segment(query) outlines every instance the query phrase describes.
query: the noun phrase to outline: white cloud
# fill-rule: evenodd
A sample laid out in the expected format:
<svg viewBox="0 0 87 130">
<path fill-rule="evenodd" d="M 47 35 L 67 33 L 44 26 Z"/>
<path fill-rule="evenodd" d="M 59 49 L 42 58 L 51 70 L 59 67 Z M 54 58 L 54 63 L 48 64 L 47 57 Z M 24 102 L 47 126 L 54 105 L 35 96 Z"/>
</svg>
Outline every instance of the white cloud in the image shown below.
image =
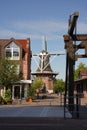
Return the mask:
<svg viewBox="0 0 87 130">
<path fill-rule="evenodd" d="M 51 32 L 49 31 L 54 32 L 58 31 L 58 32 L 62 30 L 67 29 L 67 27 L 66 23 L 61 22 L 47 21 L 34 21 L 32 22 L 20 22 L 14 23 L 15 26 L 23 29 L 28 29 L 29 31 L 29 29 L 33 31 L 37 31 L 42 33 L 43 32 Z"/>
<path fill-rule="evenodd" d="M 78 33 L 84 33 L 82 34 L 86 33 L 87 35 L 87 23 L 83 23 L 79 22 L 81 23 L 77 23 L 77 29 Z"/>
<path fill-rule="evenodd" d="M 27 37 L 25 38 L 29 37 L 29 34 L 21 33 L 19 33 L 15 31 L 11 30 L 3 29 L 4 30 L 0 30 L 0 37 L 8 38 L 11 37 L 9 38 L 13 37 L 16 38 L 14 37 L 19 38 L 23 38 Z"/>
<path fill-rule="evenodd" d="M 27 22 L 22 22 L 18 21 L 20 22 L 15 22 L 10 24 L 10 26 L 11 24 L 10 29 L 2 28 L 4 29 L 0 30 L 0 37 L 4 37 L 4 38 L 8 37 L 21 38 L 25 38 L 29 37 L 33 40 L 43 39 L 41 38 L 43 37 L 41 36 L 46 35 L 48 40 L 63 40 L 63 35 L 67 33 L 68 29 L 68 24 L 63 22 L 53 21 L 37 21 L 29 22 L 31 21 Z M 87 24 L 85 23 L 81 23 L 81 22 L 77 24 L 77 32 L 80 33 L 87 33 Z"/>
<path fill-rule="evenodd" d="M 61 22 L 47 21 L 34 21 L 32 22 L 15 22 L 14 24 L 15 28 L 17 28 L 18 30 L 18 28 L 25 31 L 30 33 L 32 39 L 41 39 L 42 36 L 45 35 L 49 38 L 48 39 L 52 40 L 53 39 L 57 38 L 61 39 L 62 35 L 61 37 L 61 33 L 65 31 L 66 29 L 67 31 L 67 27 L 66 23 Z"/>
</svg>

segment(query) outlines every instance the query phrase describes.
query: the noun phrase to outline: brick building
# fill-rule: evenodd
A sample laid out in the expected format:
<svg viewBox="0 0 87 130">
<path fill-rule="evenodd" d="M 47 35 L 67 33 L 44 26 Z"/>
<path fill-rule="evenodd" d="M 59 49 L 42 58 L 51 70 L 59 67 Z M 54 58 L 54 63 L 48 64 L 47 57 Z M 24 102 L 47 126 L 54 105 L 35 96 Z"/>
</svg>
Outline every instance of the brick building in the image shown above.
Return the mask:
<svg viewBox="0 0 87 130">
<path fill-rule="evenodd" d="M 19 98 L 26 98 L 27 96 L 27 92 L 29 85 L 31 82 L 31 74 L 30 76 L 31 70 L 31 57 L 32 53 L 31 55 L 30 42 L 30 38 L 26 39 L 16 39 L 13 38 L 9 39 L 0 39 L 0 58 L 6 57 L 10 58 L 8 59 L 11 60 L 17 63 L 17 72 L 22 74 L 23 76 L 23 80 L 20 81 L 20 83 L 14 84 L 11 86 L 12 98 L 12 99 Z M 6 88 L 7 87 L 4 87 L 0 88 L 0 95 L 3 96 L 4 96 L 4 95 Z"/>
<path fill-rule="evenodd" d="M 74 82 L 75 86 L 75 93 L 79 93 L 81 95 L 85 97 L 87 97 L 87 70 L 85 69 L 79 71 L 79 76 L 78 74 L 79 79 Z"/>
</svg>

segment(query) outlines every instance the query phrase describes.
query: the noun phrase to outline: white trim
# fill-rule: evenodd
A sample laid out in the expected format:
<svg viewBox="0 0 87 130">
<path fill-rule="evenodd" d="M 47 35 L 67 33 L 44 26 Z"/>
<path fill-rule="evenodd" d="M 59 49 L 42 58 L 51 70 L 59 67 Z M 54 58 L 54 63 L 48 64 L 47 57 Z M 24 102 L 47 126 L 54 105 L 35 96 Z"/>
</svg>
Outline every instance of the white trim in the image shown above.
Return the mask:
<svg viewBox="0 0 87 130">
<path fill-rule="evenodd" d="M 21 80 L 20 83 L 32 84 L 31 83 L 33 82 L 30 80 Z"/>
</svg>

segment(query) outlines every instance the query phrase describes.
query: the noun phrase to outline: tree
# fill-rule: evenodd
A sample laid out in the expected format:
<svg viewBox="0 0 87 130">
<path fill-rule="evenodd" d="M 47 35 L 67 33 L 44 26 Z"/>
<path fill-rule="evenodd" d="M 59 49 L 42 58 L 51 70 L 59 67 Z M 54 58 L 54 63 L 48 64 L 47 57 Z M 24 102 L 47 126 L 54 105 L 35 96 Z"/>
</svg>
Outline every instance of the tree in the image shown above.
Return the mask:
<svg viewBox="0 0 87 130">
<path fill-rule="evenodd" d="M 80 62 L 79 66 L 78 64 L 76 71 L 75 69 L 74 78 L 76 81 L 78 78 L 79 71 L 83 69 L 87 69 L 87 67 L 84 63 Z"/>
<path fill-rule="evenodd" d="M 43 84 L 42 80 L 36 78 L 32 84 L 29 88 L 28 93 L 29 97 L 33 99 L 35 98 L 35 94 L 36 92 L 38 97 L 39 95 L 39 90 L 42 86 Z"/>
<path fill-rule="evenodd" d="M 7 87 L 8 87 L 15 83 L 21 79 L 21 77 L 18 73 L 17 75 L 17 64 L 12 61 L 5 59 L 1 59 L 0 62 L 0 85 Z"/>
<path fill-rule="evenodd" d="M 64 92 L 65 81 L 64 83 L 63 79 L 55 79 L 54 82 L 54 89 L 55 93 L 60 93 Z"/>
<path fill-rule="evenodd" d="M 36 89 L 40 89 L 41 88 L 43 84 L 42 80 L 36 78 L 33 83 L 32 86 L 33 87 Z"/>
</svg>

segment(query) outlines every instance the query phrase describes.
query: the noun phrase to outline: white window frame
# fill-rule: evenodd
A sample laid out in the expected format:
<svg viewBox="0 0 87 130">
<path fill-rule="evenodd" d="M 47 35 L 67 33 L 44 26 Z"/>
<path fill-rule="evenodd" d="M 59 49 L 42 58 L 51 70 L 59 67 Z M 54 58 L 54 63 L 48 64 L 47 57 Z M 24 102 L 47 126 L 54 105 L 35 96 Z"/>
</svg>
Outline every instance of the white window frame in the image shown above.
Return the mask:
<svg viewBox="0 0 87 130">
<path fill-rule="evenodd" d="M 5 57 L 9 58 L 7 59 L 12 60 L 20 60 L 20 49 L 18 45 L 17 45 L 13 42 L 12 42 L 7 46 L 5 48 Z M 16 49 L 19 55 L 18 56 L 14 56 L 14 52 Z M 10 52 L 11 53 L 11 57 L 9 56 L 7 57 L 6 55 L 7 52 Z M 8 50 L 10 51 L 7 51 Z"/>
</svg>

